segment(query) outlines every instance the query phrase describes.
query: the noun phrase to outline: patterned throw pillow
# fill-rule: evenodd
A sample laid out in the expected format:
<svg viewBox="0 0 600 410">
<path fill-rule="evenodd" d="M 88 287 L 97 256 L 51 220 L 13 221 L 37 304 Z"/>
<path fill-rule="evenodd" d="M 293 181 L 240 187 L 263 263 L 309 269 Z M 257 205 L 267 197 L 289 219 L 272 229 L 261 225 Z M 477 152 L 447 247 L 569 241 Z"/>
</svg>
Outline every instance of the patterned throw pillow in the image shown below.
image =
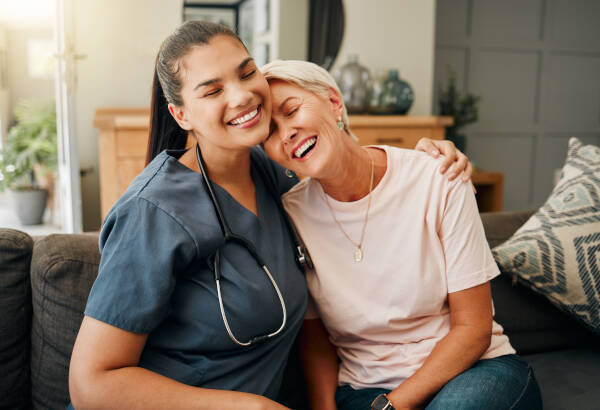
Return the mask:
<svg viewBox="0 0 600 410">
<path fill-rule="evenodd" d="M 560 180 L 545 203 L 509 240 L 493 249 L 495 259 L 502 272 L 512 275 L 515 279 L 548 298 L 554 304 L 562 310 L 574 316 L 595 332 L 600 334 L 600 148 L 590 145 L 583 146 L 577 138 L 570 138 L 567 159 L 561 173 Z"/>
</svg>

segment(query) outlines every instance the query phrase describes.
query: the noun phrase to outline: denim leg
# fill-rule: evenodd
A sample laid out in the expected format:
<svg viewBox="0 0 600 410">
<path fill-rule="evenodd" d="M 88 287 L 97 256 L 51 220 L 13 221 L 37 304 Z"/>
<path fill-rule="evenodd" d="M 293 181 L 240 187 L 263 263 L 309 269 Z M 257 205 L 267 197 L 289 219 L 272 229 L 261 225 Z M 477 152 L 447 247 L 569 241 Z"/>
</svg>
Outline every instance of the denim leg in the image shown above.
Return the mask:
<svg viewBox="0 0 600 410">
<path fill-rule="evenodd" d="M 389 390 L 378 388 L 369 388 L 356 390 L 347 385 L 342 385 L 337 388 L 335 396 L 336 404 L 338 410 L 366 410 L 370 409 L 370 406 L 374 399 L 380 394 L 386 394 L 390 392 Z"/>
<path fill-rule="evenodd" d="M 491 359 L 483 359 L 479 361 L 472 367 L 449 381 L 434 397 L 425 410 L 440 410 L 445 409 L 468 410 L 482 409 L 491 410 L 533 410 L 542 409 L 541 394 L 531 366 L 517 355 L 506 355 Z"/>
</svg>

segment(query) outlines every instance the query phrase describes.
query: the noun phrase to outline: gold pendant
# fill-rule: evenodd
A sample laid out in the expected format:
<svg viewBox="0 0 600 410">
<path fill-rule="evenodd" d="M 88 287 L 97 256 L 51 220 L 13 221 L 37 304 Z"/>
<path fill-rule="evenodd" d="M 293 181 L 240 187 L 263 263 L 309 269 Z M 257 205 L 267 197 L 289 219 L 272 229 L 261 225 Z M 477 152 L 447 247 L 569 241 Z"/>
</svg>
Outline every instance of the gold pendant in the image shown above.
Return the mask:
<svg viewBox="0 0 600 410">
<path fill-rule="evenodd" d="M 358 262 L 362 261 L 363 257 L 363 253 L 361 249 L 359 247 L 355 252 L 354 254 L 354 258 L 355 262 Z"/>
</svg>

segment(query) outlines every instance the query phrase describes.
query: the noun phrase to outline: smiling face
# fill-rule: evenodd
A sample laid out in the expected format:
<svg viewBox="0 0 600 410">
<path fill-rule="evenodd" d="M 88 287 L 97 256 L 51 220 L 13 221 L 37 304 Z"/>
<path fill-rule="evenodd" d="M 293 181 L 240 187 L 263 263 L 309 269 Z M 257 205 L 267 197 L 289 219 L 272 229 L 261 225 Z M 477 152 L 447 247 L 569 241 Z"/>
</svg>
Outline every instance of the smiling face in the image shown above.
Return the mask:
<svg viewBox="0 0 600 410">
<path fill-rule="evenodd" d="M 271 97 L 273 108 L 271 132 L 264 144 L 267 155 L 283 166 L 299 174 L 316 178 L 326 178 L 331 163 L 343 142 L 342 138 L 349 138 L 345 133 L 337 128 L 337 119 L 342 113 L 342 102 L 338 94 L 332 91 L 328 96 L 318 95 L 291 83 L 279 80 L 270 81 Z"/>
<path fill-rule="evenodd" d="M 193 130 L 203 147 L 209 145 L 223 149 L 238 149 L 251 147 L 261 142 L 268 133 L 271 114 L 271 103 L 268 84 L 242 44 L 234 38 L 224 35 L 218 35 L 211 39 L 208 44 L 195 46 L 180 60 L 181 96 L 184 104 L 182 108 L 169 103 L 169 111 L 184 130 Z"/>
</svg>

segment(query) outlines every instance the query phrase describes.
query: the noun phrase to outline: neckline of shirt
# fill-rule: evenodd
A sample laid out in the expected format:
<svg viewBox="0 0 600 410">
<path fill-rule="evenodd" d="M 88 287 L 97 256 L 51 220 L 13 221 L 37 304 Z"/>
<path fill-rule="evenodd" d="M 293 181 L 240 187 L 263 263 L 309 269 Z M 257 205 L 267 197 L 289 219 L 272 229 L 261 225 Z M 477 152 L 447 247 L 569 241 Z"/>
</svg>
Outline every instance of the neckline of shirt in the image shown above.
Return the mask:
<svg viewBox="0 0 600 410">
<path fill-rule="evenodd" d="M 386 155 L 386 170 L 383 176 L 375 188 L 371 192 L 371 193 L 355 201 L 339 201 L 327 194 L 319 182 L 315 180 L 312 180 L 314 188 L 319 194 L 323 203 L 326 202 L 322 195 L 326 195 L 330 205 L 334 208 L 350 211 L 358 207 L 365 206 L 369 199 L 369 195 L 373 196 L 372 200 L 376 200 L 376 197 L 380 195 L 380 192 L 384 190 L 392 172 L 393 162 L 390 157 L 391 153 L 389 147 L 384 145 L 370 145 L 365 148 L 375 148 L 383 150 Z"/>
<path fill-rule="evenodd" d="M 255 214 L 243 205 L 226 190 L 220 185 L 209 178 L 210 181 L 214 188 L 218 191 L 229 201 L 234 203 L 240 208 L 252 216 L 259 224 L 263 224 L 263 216 L 264 212 L 263 196 L 270 195 L 264 181 L 260 174 L 262 174 L 255 169 L 258 165 L 254 163 L 255 161 L 251 159 L 251 175 L 255 185 L 255 193 L 258 211 L 258 214 Z M 179 157 L 189 149 L 184 149 L 182 150 L 166 150 L 162 152 L 167 156 L 166 162 L 171 165 L 173 165 L 179 171 L 199 179 L 204 188 L 203 178 L 202 174 L 191 169 L 179 161 Z M 173 154 L 180 154 L 178 158 L 171 154 Z M 226 205 L 221 203 L 222 207 Z"/>
</svg>

